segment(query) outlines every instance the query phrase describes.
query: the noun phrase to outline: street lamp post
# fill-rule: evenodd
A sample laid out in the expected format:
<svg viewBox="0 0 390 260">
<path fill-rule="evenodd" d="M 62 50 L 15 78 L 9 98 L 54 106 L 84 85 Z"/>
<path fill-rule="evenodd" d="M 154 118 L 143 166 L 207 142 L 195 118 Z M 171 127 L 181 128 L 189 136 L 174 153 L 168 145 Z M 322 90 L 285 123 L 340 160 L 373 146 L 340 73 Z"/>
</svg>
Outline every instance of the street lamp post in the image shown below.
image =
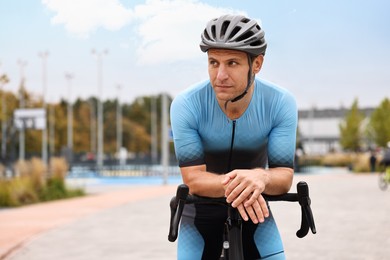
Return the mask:
<svg viewBox="0 0 390 260">
<path fill-rule="evenodd" d="M 5 91 L 4 87 L 9 81 L 8 77 L 4 74 L 0 76 L 0 87 L 2 94 L 2 122 L 1 127 L 2 135 L 1 154 L 1 159 L 4 160 L 3 163 L 5 162 L 6 150 L 6 141 L 7 137 L 6 136 L 7 123 L 6 108 L 7 110 L 6 104 L 6 100 Z"/>
<path fill-rule="evenodd" d="M 157 96 L 152 96 L 151 99 L 151 145 L 151 160 L 153 165 L 156 164 L 157 164 L 157 156 L 158 158 L 157 149 L 157 103 Z"/>
<path fill-rule="evenodd" d="M 96 119 L 95 110 L 95 106 L 92 98 L 91 97 L 89 101 L 90 107 L 90 140 L 91 152 L 93 155 L 94 157 L 96 154 L 96 122 L 95 124 Z"/>
<path fill-rule="evenodd" d="M 169 136 L 168 127 L 169 129 L 168 122 L 168 99 L 167 94 L 163 93 L 162 96 L 162 103 L 161 112 L 162 116 L 161 121 L 162 134 L 161 145 L 162 155 L 161 162 L 163 170 L 163 184 L 167 184 L 168 182 L 169 159 Z"/>
<path fill-rule="evenodd" d="M 18 60 L 17 62 L 20 68 L 20 76 L 21 80 L 20 87 L 20 95 L 19 106 L 22 110 L 25 106 L 25 102 L 24 97 L 25 92 L 24 87 L 25 80 L 24 71 L 25 66 L 26 68 L 27 62 L 22 60 Z M 19 160 L 24 160 L 25 158 L 25 126 L 23 122 L 22 127 L 19 131 Z"/>
<path fill-rule="evenodd" d="M 121 161 L 121 157 L 122 137 L 122 113 L 120 99 L 120 94 L 121 86 L 119 85 L 117 85 L 118 94 L 117 101 L 117 117 L 116 115 L 117 121 L 117 152 L 120 163 Z"/>
<path fill-rule="evenodd" d="M 99 96 L 98 101 L 98 127 L 97 158 L 97 165 L 99 169 L 103 166 L 103 114 L 102 93 L 102 60 L 103 56 L 107 54 L 109 52 L 106 50 L 99 52 L 95 50 L 92 50 L 92 54 L 96 55 L 97 60 L 97 64 L 98 88 L 98 92 Z"/>
<path fill-rule="evenodd" d="M 49 105 L 49 144 L 49 150 L 50 152 L 48 157 L 54 156 L 55 152 L 55 106 L 56 105 L 53 104 Z"/>
<path fill-rule="evenodd" d="M 47 135 L 46 110 L 46 102 L 45 98 L 47 87 L 47 74 L 46 68 L 47 58 L 49 54 L 46 50 L 45 52 L 39 52 L 38 55 L 42 60 L 42 82 L 43 92 L 42 96 L 43 108 L 45 112 L 45 121 L 42 133 L 42 160 L 45 166 L 46 165 L 47 165 L 48 160 L 47 149 Z"/>
<path fill-rule="evenodd" d="M 73 149 L 73 110 L 71 98 L 71 80 L 73 79 L 73 75 L 69 73 L 66 73 L 65 76 L 68 86 L 68 95 L 67 114 L 67 145 L 70 153 Z"/>
</svg>

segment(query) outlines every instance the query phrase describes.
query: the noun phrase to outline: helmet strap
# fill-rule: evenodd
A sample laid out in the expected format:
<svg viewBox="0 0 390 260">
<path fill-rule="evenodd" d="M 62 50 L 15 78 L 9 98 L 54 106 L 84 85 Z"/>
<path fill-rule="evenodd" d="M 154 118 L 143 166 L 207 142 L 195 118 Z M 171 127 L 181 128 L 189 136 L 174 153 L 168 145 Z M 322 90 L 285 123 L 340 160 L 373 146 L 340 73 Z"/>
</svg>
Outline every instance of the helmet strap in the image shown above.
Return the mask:
<svg viewBox="0 0 390 260">
<path fill-rule="evenodd" d="M 249 54 L 247 55 L 248 59 L 249 68 L 248 75 L 248 80 L 247 85 L 243 93 L 232 99 L 225 102 L 225 104 L 224 106 L 226 111 L 227 105 L 229 101 L 233 103 L 234 102 L 241 100 L 247 93 L 250 87 L 253 83 L 255 76 L 252 72 L 252 65 L 253 63 L 250 55 Z"/>
</svg>

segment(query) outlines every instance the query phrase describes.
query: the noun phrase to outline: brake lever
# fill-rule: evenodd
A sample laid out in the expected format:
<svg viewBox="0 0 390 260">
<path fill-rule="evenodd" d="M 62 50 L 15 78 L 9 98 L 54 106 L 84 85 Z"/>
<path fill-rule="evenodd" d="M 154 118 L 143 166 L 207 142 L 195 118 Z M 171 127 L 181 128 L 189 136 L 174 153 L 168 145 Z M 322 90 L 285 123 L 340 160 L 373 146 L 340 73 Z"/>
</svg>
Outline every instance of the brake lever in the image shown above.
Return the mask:
<svg viewBox="0 0 390 260">
<path fill-rule="evenodd" d="M 170 242 L 174 242 L 177 238 L 178 234 L 179 223 L 181 218 L 187 196 L 188 196 L 189 190 L 188 186 L 184 184 L 182 184 L 178 186 L 176 196 L 171 199 L 170 204 L 171 213 L 170 224 L 169 230 L 168 239 Z"/>
<path fill-rule="evenodd" d="M 311 205 L 311 200 L 309 196 L 309 191 L 308 186 L 306 182 L 301 181 L 297 185 L 297 187 L 298 201 L 301 207 L 301 215 L 302 213 L 301 221 L 301 225 L 300 229 L 296 232 L 297 237 L 302 238 L 307 235 L 309 229 L 309 227 L 314 235 L 316 231 L 314 220 L 314 219 L 310 205 Z"/>
</svg>

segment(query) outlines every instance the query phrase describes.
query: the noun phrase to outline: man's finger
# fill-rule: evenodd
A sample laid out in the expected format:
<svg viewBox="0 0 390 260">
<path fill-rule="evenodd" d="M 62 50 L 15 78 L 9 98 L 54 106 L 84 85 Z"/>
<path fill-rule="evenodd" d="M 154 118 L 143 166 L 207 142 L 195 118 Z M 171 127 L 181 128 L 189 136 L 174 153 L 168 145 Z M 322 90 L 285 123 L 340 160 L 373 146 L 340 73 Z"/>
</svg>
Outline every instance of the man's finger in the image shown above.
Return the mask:
<svg viewBox="0 0 390 260">
<path fill-rule="evenodd" d="M 257 201 L 250 206 L 251 207 L 252 207 L 256 215 L 257 219 L 258 222 L 263 223 L 264 221 L 264 212 L 263 212 L 259 202 Z"/>
<path fill-rule="evenodd" d="M 269 217 L 269 211 L 267 203 L 263 197 L 264 196 L 260 195 L 257 200 L 261 208 L 262 213 L 264 216 L 265 217 Z"/>
<path fill-rule="evenodd" d="M 255 203 L 255 201 L 257 201 L 259 196 L 260 196 L 261 193 L 260 192 L 258 189 L 255 189 L 252 193 L 248 200 L 248 201 L 245 202 L 244 206 L 247 207 Z"/>
<path fill-rule="evenodd" d="M 227 198 L 227 202 L 230 203 L 236 200 L 239 198 L 239 199 L 239 201 L 234 203 L 233 207 L 236 207 L 243 202 L 243 200 L 247 198 L 249 194 L 246 194 L 249 192 L 245 192 L 245 186 L 241 183 L 240 183 L 233 189 L 232 189 L 230 193 L 228 193 L 228 189 L 226 189 L 225 195 Z M 229 183 L 228 188 L 232 185 L 230 184 Z M 241 196 L 243 193 L 244 191 L 244 196 Z"/>
<path fill-rule="evenodd" d="M 243 205 L 244 204 L 240 204 L 237 208 L 237 209 L 239 212 L 241 216 L 244 221 L 248 221 L 248 219 L 249 219 L 245 209 Z"/>
<path fill-rule="evenodd" d="M 257 215 L 257 214 L 254 209 L 255 209 L 251 204 L 249 207 L 245 207 L 247 213 L 254 224 L 255 224 L 259 223 L 260 219 Z"/>
<path fill-rule="evenodd" d="M 225 175 L 225 176 L 221 183 L 222 185 L 226 185 L 230 182 L 231 178 L 229 176 Z"/>
</svg>

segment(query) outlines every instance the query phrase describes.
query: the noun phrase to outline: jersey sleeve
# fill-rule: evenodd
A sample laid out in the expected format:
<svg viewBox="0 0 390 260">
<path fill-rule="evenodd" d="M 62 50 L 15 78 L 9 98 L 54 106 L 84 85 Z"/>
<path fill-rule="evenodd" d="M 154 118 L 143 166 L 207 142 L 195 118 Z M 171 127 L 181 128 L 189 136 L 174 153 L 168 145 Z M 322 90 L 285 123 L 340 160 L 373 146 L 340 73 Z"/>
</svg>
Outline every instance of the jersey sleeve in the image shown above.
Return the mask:
<svg viewBox="0 0 390 260">
<path fill-rule="evenodd" d="M 270 133 L 268 143 L 268 165 L 270 168 L 279 167 L 285 167 L 294 168 L 294 157 L 296 145 L 296 136 L 298 115 L 296 102 L 293 96 L 289 92 L 285 92 L 283 96 L 279 101 L 274 120 L 274 125 Z"/>
<path fill-rule="evenodd" d="M 179 95 L 172 101 L 170 112 L 171 124 L 174 142 L 176 156 L 180 167 L 199 165 L 204 164 L 204 154 L 201 139 L 198 133 L 198 120 L 195 106 L 183 95 Z"/>
</svg>

